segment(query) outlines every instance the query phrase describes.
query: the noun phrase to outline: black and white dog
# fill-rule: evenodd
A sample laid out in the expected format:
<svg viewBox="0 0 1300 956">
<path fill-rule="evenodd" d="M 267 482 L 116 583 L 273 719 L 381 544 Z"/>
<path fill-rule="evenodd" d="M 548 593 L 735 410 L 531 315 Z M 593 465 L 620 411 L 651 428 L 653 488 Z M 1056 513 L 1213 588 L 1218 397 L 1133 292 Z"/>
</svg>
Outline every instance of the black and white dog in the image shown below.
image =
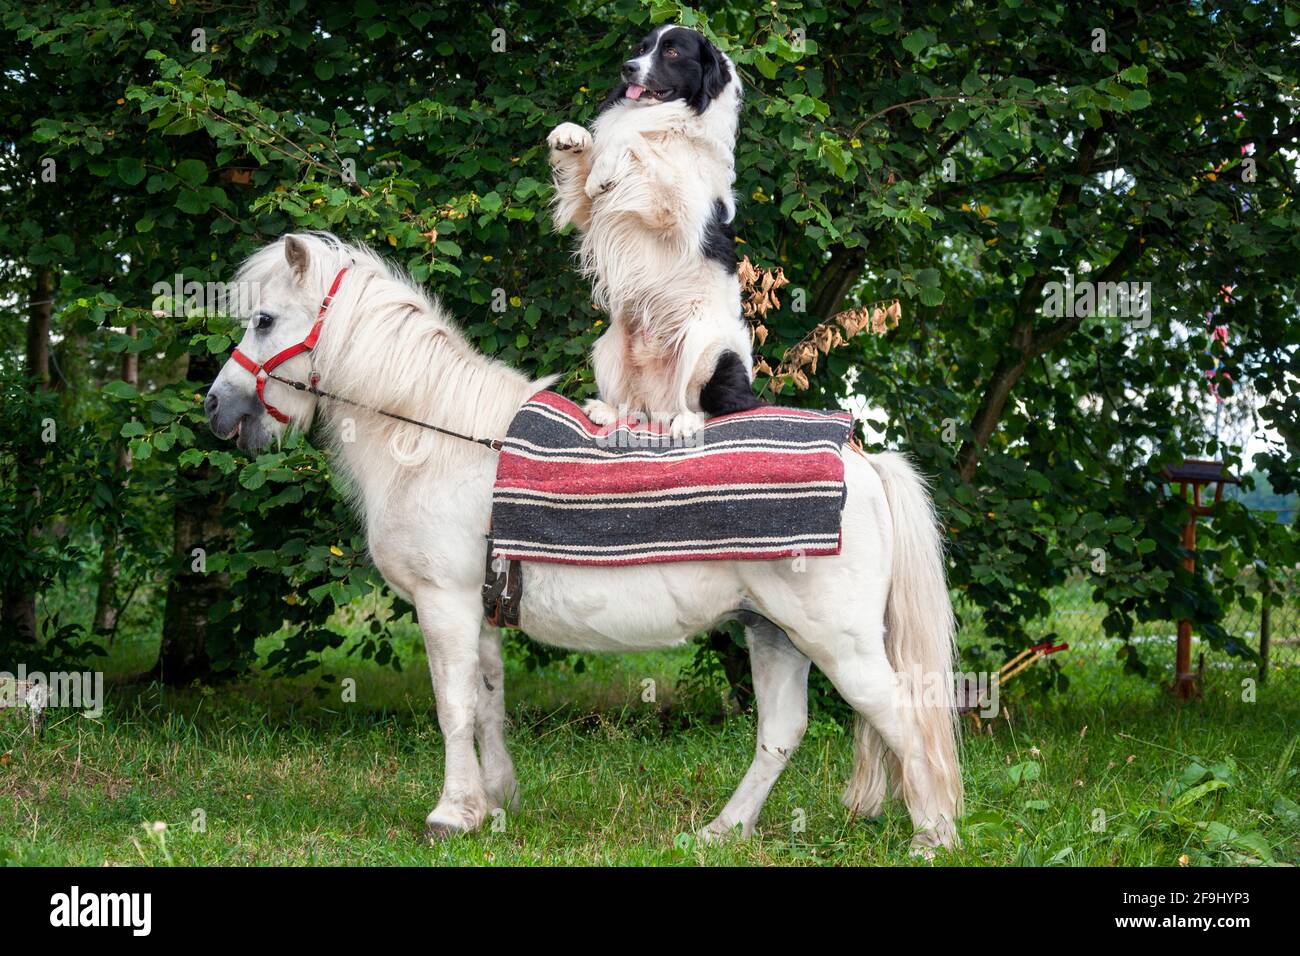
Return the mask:
<svg viewBox="0 0 1300 956">
<path fill-rule="evenodd" d="M 666 423 L 677 437 L 694 433 L 708 417 L 754 407 L 749 331 L 742 317 L 734 244 L 734 152 L 742 86 L 732 61 L 701 34 L 685 28 L 664 25 L 639 42 L 622 68 L 622 83 L 607 97 L 589 131 L 574 123 L 562 123 L 548 135 L 554 184 L 556 229 L 572 221 L 582 234 L 580 264 L 593 283 L 595 300 L 610 315 L 610 326 L 593 348 L 593 364 L 600 397 L 584 409 L 594 423 L 609 424 L 622 414 L 643 414 Z"/>
</svg>

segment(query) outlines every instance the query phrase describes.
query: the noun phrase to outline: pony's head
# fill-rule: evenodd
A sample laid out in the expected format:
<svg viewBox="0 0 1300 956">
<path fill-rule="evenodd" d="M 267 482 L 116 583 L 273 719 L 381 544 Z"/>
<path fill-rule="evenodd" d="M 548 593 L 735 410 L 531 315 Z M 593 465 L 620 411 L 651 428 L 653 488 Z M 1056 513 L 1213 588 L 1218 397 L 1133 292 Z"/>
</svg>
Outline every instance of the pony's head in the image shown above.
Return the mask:
<svg viewBox="0 0 1300 956">
<path fill-rule="evenodd" d="M 265 371 L 254 371 L 284 351 L 307 340 L 339 266 L 347 264 L 345 247 L 333 236 L 289 234 L 258 251 L 241 266 L 236 281 L 249 294 L 239 297 L 249 311 L 241 317 L 246 327 L 236 352 L 224 365 L 211 387 L 203 404 L 212 430 L 221 439 L 235 438 L 239 449 L 254 453 L 281 437 L 290 425 L 307 428 L 315 410 L 317 397 L 270 378 Z M 311 353 L 304 351 L 276 364 L 270 372 L 283 379 L 308 383 L 312 369 Z"/>
</svg>

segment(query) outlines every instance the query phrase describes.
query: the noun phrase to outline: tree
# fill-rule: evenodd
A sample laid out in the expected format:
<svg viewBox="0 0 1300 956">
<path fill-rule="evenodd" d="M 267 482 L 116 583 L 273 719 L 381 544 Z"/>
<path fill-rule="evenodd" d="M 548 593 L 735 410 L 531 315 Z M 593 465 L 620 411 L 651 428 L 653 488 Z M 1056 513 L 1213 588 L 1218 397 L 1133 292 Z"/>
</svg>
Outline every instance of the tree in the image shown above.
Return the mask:
<svg viewBox="0 0 1300 956">
<path fill-rule="evenodd" d="M 806 393 L 784 390 L 783 400 L 825 406 L 854 394 L 871 410 L 880 442 L 908 449 L 932 476 L 950 534 L 953 584 L 1005 645 L 1024 645 L 1058 582 L 1087 573 L 1111 633 L 1126 637 L 1139 618 L 1191 616 L 1214 642 L 1237 649 L 1216 622 L 1233 594 L 1229 575 L 1206 576 L 1265 546 L 1278 562 L 1296 559 L 1293 530 L 1259 524 L 1235 502 L 1224 503 L 1197 573 L 1182 571 L 1178 508 L 1160 498 L 1152 478 L 1164 463 L 1189 455 L 1222 455 L 1241 468 L 1240 449 L 1218 446 L 1205 423 L 1207 373 L 1215 356 L 1263 397 L 1260 416 L 1287 440 L 1254 462 L 1282 494 L 1295 488 L 1297 226 L 1295 9 L 1279 3 L 1185 8 L 1128 0 L 1101 9 L 1070 4 L 722 3 L 706 14 L 675 2 L 553 2 L 468 9 L 461 4 L 226 10 L 135 4 L 28 9 L 0 3 L 0 113 L 6 120 L 0 232 L 0 283 L 12 294 L 46 267 L 59 277 L 51 325 L 86 338 L 85 393 L 65 398 L 68 419 L 95 432 L 106 450 L 96 492 L 69 513 L 78 547 L 119 539 L 131 573 L 161 585 L 171 649 L 200 643 L 179 621 L 207 621 L 208 675 L 245 666 L 255 639 L 290 622 L 294 635 L 277 662 L 289 668 L 343 639 L 328 628 L 329 612 L 378 584 L 330 487 L 328 458 L 305 441 L 247 462 L 205 434 L 196 398 L 237 331 L 212 310 L 154 316 L 155 283 L 224 281 L 252 248 L 289 229 L 326 228 L 381 247 L 437 292 L 481 349 L 538 374 L 561 373 L 560 389 L 580 399 L 593 389 L 583 358 L 602 322 L 571 262 L 573 239 L 550 229 L 544 133 L 558 121 L 590 119 L 632 36 L 669 19 L 704 30 L 734 57 L 748 92 L 737 150 L 740 252 L 791 277 L 761 353 L 772 365 L 815 324 L 852 305 L 898 295 L 904 322 L 886 336 L 863 336 L 823 357 Z M 1047 304 L 1061 289 L 1150 282 L 1150 297 L 1055 311 Z M 189 546 L 216 533 L 177 534 L 177 528 L 226 528 L 233 538 L 208 551 L 209 587 L 188 587 Z M 31 171 L 51 158 L 72 188 L 39 192 Z M 112 472 L 124 442 L 134 460 L 129 487 Z M 121 381 L 121 359 L 139 355 L 139 387 Z M 16 368 L 19 344 L 6 338 L 5 369 Z M 383 655 L 385 617 L 367 650 Z"/>
</svg>

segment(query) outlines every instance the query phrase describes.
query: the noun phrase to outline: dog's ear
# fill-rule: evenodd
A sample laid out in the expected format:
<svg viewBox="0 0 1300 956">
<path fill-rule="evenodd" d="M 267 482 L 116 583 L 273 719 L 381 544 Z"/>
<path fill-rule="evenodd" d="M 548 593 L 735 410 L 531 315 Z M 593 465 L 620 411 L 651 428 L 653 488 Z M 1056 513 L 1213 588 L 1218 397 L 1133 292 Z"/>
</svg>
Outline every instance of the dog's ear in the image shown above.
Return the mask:
<svg viewBox="0 0 1300 956">
<path fill-rule="evenodd" d="M 702 113 L 716 97 L 722 94 L 727 85 L 731 80 L 731 73 L 723 54 L 707 39 L 703 39 L 698 52 L 702 71 L 701 87 L 689 104 L 697 113 Z"/>
<path fill-rule="evenodd" d="M 623 83 L 612 90 L 600 104 L 597 108 L 596 115 L 601 114 L 624 98 L 629 84 Z"/>
</svg>

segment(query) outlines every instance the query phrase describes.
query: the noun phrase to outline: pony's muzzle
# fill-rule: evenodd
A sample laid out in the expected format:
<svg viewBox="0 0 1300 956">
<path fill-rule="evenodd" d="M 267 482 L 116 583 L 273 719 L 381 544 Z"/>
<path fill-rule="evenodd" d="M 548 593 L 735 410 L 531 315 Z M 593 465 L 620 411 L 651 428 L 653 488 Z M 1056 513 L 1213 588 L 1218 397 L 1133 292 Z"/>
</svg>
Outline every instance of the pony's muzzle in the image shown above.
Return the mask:
<svg viewBox="0 0 1300 956">
<path fill-rule="evenodd" d="M 262 410 L 256 398 L 217 384 L 210 389 L 202 404 L 208 418 L 209 426 L 214 435 L 223 440 L 239 437 L 240 448 L 255 437 L 252 433 L 265 431 L 255 426 L 260 424 Z"/>
</svg>

